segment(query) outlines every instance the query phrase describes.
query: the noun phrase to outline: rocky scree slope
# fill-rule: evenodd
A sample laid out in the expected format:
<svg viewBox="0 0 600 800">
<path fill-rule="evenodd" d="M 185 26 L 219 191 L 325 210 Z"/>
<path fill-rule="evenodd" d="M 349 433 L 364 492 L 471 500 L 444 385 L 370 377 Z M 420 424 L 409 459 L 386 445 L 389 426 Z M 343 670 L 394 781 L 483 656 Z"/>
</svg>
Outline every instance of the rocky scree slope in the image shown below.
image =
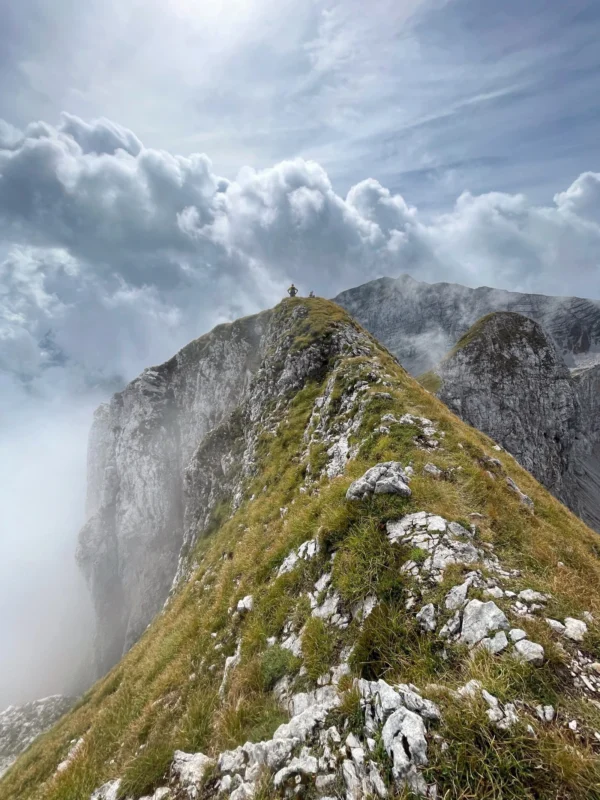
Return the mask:
<svg viewBox="0 0 600 800">
<path fill-rule="evenodd" d="M 41 734 L 53 725 L 74 703 L 74 699 L 60 695 L 54 695 L 39 700 L 30 702 L 20 706 L 10 706 L 0 713 L 0 777 L 4 774 L 20 754 Z"/>
<path fill-rule="evenodd" d="M 432 798 L 600 798 L 600 566 L 597 537 L 489 438 L 465 424 L 408 376 L 387 351 L 326 300 L 286 300 L 272 313 L 277 332 L 274 379 L 285 373 L 299 380 L 265 402 L 260 397 L 272 383 L 267 372 L 257 371 L 257 387 L 238 416 L 233 438 L 252 443 L 252 460 L 229 502 L 216 505 L 209 524 L 191 545 L 180 582 L 167 603 L 132 649 L 52 730 L 33 744 L 0 782 L 0 799 L 57 800 L 202 800 L 210 798 L 343 798 L 424 796 Z"/>
<path fill-rule="evenodd" d="M 600 441 L 598 418 L 600 366 L 584 369 L 572 376 L 553 341 L 536 321 L 511 312 L 495 312 L 481 319 L 465 334 L 434 370 L 421 377 L 421 381 L 468 423 L 483 431 L 504 447 L 547 488 L 591 526 L 600 531 L 600 474 L 598 456 Z"/>
<path fill-rule="evenodd" d="M 579 298 L 516 293 L 487 287 L 474 289 L 455 284 L 418 282 L 406 274 L 395 279 L 382 278 L 340 293 L 334 300 L 342 306 L 393 353 L 411 374 L 418 375 L 432 369 L 478 319 L 494 311 L 512 311 L 534 319 L 550 334 L 568 366 L 591 366 L 600 362 L 600 302 Z"/>
</svg>

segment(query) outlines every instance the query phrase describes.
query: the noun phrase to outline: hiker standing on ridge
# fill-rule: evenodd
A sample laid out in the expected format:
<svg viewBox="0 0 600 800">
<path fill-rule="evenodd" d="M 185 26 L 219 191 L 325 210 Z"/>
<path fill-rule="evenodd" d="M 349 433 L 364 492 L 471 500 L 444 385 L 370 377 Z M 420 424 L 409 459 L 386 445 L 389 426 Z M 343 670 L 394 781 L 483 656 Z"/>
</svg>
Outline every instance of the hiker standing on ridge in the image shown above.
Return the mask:
<svg viewBox="0 0 600 800">
<path fill-rule="evenodd" d="M 298 290 L 293 283 L 290 286 L 287 291 L 289 295 L 291 298 L 295 297 L 298 292 Z"/>
</svg>

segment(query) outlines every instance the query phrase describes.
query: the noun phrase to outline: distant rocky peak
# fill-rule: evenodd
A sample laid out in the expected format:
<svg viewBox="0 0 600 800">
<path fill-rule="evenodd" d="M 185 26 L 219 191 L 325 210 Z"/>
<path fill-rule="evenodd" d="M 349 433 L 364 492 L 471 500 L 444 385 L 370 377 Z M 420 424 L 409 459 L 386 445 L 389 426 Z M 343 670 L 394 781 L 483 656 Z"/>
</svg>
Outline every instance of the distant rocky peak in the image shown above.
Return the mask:
<svg viewBox="0 0 600 800">
<path fill-rule="evenodd" d="M 496 440 L 557 497 L 591 526 L 600 529 L 600 426 L 596 421 L 599 408 L 600 366 L 571 374 L 551 336 L 534 320 L 512 312 L 494 312 L 477 321 L 432 371 L 423 377 L 423 383 L 464 420 Z"/>
<path fill-rule="evenodd" d="M 335 299 L 392 352 L 409 372 L 418 375 L 430 370 L 456 343 L 476 321 L 493 312 L 502 311 L 516 312 L 538 322 L 553 339 L 568 367 L 600 363 L 600 305 L 598 301 L 572 297 L 559 297 L 513 292 L 487 287 L 472 288 L 450 283 L 424 283 L 405 274 L 395 279 L 382 278 L 342 292 Z"/>
<path fill-rule="evenodd" d="M 516 373 L 521 372 L 524 379 L 529 379 L 532 368 L 543 368 L 569 380 L 569 371 L 551 337 L 547 335 L 540 324 L 529 318 L 514 312 L 499 311 L 490 313 L 477 321 L 457 343 L 440 365 L 440 370 L 447 371 L 463 363 L 469 363 L 471 369 L 488 369 L 491 365 L 501 371 L 509 371 L 512 380 L 516 379 Z"/>
</svg>

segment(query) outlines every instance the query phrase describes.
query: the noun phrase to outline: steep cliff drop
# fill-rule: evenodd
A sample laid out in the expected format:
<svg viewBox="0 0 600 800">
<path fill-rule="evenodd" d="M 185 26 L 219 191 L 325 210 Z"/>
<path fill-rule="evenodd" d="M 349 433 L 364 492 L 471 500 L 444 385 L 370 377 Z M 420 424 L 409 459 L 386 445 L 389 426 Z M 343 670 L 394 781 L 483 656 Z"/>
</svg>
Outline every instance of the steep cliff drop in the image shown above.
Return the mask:
<svg viewBox="0 0 600 800">
<path fill-rule="evenodd" d="M 600 365 L 573 371 L 576 397 L 579 402 L 583 433 L 576 442 L 572 456 L 572 463 L 574 494 L 578 501 L 574 509 L 588 525 L 600 532 Z"/>
<path fill-rule="evenodd" d="M 458 415 L 502 445 L 549 490 L 590 525 L 600 530 L 600 508 L 598 448 L 600 444 L 600 426 L 598 422 L 598 384 L 599 366 L 585 369 L 576 377 L 572 376 L 552 339 L 537 322 L 516 313 L 496 312 L 483 317 L 471 328 L 434 370 L 420 379 Z"/>
<path fill-rule="evenodd" d="M 486 435 L 468 426 L 406 373 L 394 358 L 339 307 L 325 300 L 294 298 L 263 315 L 214 332 L 131 385 L 103 411 L 95 429 L 96 455 L 91 457 L 92 517 L 83 533 L 82 558 L 97 596 L 98 613 L 116 613 L 108 592 L 117 590 L 125 612 L 114 648 L 126 647 L 155 607 L 160 610 L 124 656 L 49 732 L 35 741 L 0 780 L 0 800 L 238 800 L 444 798 L 575 800 L 600 798 L 600 563 L 597 536 Z M 238 368 L 230 367 L 226 340 L 235 329 Z"/>
<path fill-rule="evenodd" d="M 219 327 L 190 344 L 164 364 L 147 370 L 97 411 L 89 441 L 87 514 L 88 520 L 80 534 L 77 559 L 88 581 L 96 610 L 97 626 L 96 658 L 99 674 L 105 673 L 138 638 L 166 598 L 174 579 L 186 531 L 193 523 L 191 506 L 203 504 L 193 493 L 193 456 L 207 435 L 229 417 L 242 401 L 267 347 L 270 314 L 262 314 Z M 208 515 L 214 502 L 227 492 L 229 473 L 238 466 L 227 462 L 226 450 L 202 491 L 213 495 L 203 512 Z"/>
</svg>

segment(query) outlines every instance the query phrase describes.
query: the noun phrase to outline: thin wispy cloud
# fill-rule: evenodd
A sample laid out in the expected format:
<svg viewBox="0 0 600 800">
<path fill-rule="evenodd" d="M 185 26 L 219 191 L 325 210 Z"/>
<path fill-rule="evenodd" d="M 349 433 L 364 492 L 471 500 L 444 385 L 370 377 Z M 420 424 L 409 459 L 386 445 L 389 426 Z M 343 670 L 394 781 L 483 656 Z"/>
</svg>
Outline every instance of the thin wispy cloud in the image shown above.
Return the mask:
<svg viewBox="0 0 600 800">
<path fill-rule="evenodd" d="M 244 163 L 260 168 L 294 156 L 317 160 L 327 170 L 337 191 L 343 193 L 366 176 L 402 191 L 423 208 L 444 209 L 463 191 L 525 191 L 537 202 L 546 202 L 584 170 L 593 169 L 600 124 L 598 97 L 600 10 L 591 0 L 492 3 L 478 0 L 374 0 L 367 15 L 359 0 L 285 0 L 274 5 L 263 0 L 229 0 L 225 4 L 113 2 L 58 0 L 50 16 L 39 0 L 27 0 L 9 7 L 0 37 L 3 67 L 0 73 L 0 117 L 23 129 L 34 118 L 56 123 L 63 109 L 87 120 L 105 117 L 132 129 L 146 145 L 184 154 L 208 152 L 218 173 L 232 179 Z M 420 170 L 434 167 L 427 181 L 410 178 Z"/>
</svg>

